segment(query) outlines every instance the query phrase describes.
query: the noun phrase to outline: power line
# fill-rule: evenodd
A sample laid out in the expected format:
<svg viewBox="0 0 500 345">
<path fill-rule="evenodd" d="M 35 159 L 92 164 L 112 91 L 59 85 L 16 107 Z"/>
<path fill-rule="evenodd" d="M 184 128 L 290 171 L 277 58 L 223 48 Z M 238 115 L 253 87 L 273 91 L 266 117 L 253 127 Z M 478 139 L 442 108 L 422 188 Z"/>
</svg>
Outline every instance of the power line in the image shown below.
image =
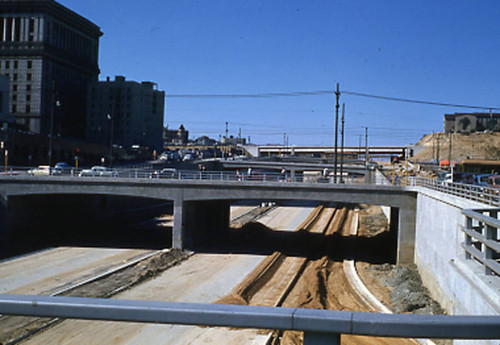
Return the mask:
<svg viewBox="0 0 500 345">
<path fill-rule="evenodd" d="M 165 98 L 191 98 L 208 99 L 237 98 L 265 98 L 288 97 L 316 96 L 321 95 L 335 95 L 334 91 L 328 90 L 317 90 L 315 91 L 303 91 L 293 92 L 271 93 L 236 94 L 165 94 Z M 398 102 L 438 106 L 458 108 L 489 110 L 500 110 L 500 107 L 495 107 L 476 105 L 456 104 L 452 103 L 410 99 L 387 96 L 378 95 L 346 90 L 341 90 L 340 94 L 369 98 L 384 100 Z"/>
<path fill-rule="evenodd" d="M 477 109 L 488 110 L 500 110 L 500 108 L 496 107 L 492 107 L 473 105 L 455 104 L 449 103 L 428 101 L 408 99 L 376 95 L 363 93 L 350 91 L 342 91 L 341 93 L 348 95 L 378 99 L 401 102 L 410 103 L 420 104 L 441 106 L 461 108 Z"/>
<path fill-rule="evenodd" d="M 266 93 L 244 94 L 165 94 L 165 98 L 265 98 L 284 97 L 288 97 L 309 96 L 320 95 L 333 94 L 333 91 L 326 91 L 321 90 L 317 91 L 302 91 L 294 92 L 272 93 Z"/>
</svg>

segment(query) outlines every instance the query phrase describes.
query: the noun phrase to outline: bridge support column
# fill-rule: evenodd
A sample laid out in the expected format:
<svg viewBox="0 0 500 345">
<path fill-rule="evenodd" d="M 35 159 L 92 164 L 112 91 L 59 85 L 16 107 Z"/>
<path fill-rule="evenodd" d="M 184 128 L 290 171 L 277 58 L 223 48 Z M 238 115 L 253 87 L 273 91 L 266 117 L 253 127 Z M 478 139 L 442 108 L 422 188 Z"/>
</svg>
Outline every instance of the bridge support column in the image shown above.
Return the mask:
<svg viewBox="0 0 500 345">
<path fill-rule="evenodd" d="M 415 242 L 416 222 L 416 197 L 405 206 L 399 208 L 398 217 L 397 259 L 397 263 L 400 264 L 414 263 Z"/>
<path fill-rule="evenodd" d="M 185 249 L 193 249 L 198 246 L 202 246 L 210 243 L 215 236 L 224 232 L 229 228 L 230 207 L 229 201 L 213 200 L 211 201 L 185 201 L 174 202 L 174 219 L 173 236 L 172 240 L 174 248 Z"/>
<path fill-rule="evenodd" d="M 172 248 L 180 249 L 184 249 L 183 236 L 183 231 L 184 227 L 183 222 L 184 222 L 183 213 L 183 203 L 184 203 L 182 199 L 175 199 L 173 207 L 173 216 L 172 241 Z"/>
</svg>

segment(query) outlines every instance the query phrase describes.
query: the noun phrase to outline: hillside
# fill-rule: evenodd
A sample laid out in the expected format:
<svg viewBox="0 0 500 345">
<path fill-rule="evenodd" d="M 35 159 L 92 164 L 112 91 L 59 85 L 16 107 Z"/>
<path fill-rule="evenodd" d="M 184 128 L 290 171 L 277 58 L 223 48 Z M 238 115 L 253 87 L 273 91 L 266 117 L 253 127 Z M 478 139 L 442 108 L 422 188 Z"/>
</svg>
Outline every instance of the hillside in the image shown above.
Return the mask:
<svg viewBox="0 0 500 345">
<path fill-rule="evenodd" d="M 451 160 L 457 162 L 468 159 L 500 160 L 500 133 L 473 133 L 469 134 L 451 133 Z M 420 139 L 417 145 L 424 148 L 413 156 L 413 161 L 429 161 L 437 158 L 437 149 L 439 145 L 439 160 L 446 160 L 450 159 L 449 153 L 450 151 L 450 134 L 440 133 L 440 132 L 427 135 Z"/>
</svg>

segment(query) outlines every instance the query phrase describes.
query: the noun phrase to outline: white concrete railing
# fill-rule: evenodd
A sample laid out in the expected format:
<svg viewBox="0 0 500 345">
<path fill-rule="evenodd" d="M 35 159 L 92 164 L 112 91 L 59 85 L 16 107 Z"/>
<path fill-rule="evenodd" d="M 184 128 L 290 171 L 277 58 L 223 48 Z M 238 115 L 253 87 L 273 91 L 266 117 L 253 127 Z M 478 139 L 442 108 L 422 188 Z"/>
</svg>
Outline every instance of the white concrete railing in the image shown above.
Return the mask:
<svg viewBox="0 0 500 345">
<path fill-rule="evenodd" d="M 73 318 L 95 320 L 121 321 L 208 326 L 282 330 L 304 331 L 304 345 L 340 345 L 340 334 L 348 334 L 384 337 L 413 338 L 485 339 L 500 339 L 500 316 L 466 316 L 399 314 L 384 314 L 360 312 L 327 310 L 211 304 L 179 303 L 168 302 L 88 298 L 0 294 L 0 313 L 8 315 Z"/>
<path fill-rule="evenodd" d="M 486 209 L 481 210 L 461 210 L 466 218 L 465 226 L 459 227 L 464 234 L 465 239 L 462 245 L 465 252 L 465 260 L 474 260 L 483 266 L 485 275 L 493 275 L 500 276 L 500 221 L 498 217 L 500 209 Z"/>
</svg>

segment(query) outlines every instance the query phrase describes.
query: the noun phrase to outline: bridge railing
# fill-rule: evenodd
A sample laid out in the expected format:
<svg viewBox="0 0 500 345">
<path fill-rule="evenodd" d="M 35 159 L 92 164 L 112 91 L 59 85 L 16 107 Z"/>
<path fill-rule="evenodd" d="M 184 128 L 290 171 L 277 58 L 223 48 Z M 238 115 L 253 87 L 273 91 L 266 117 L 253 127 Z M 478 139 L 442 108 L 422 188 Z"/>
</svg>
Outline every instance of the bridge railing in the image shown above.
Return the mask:
<svg viewBox="0 0 500 345">
<path fill-rule="evenodd" d="M 399 182 L 400 185 L 411 186 L 417 186 L 424 187 L 448 194 L 489 205 L 497 207 L 500 207 L 500 189 L 483 186 L 468 184 L 447 182 L 429 178 L 419 177 L 408 177 L 406 178 L 402 178 Z"/>
<path fill-rule="evenodd" d="M 462 247 L 464 250 L 466 260 L 473 260 L 482 266 L 486 275 L 493 275 L 500 276 L 500 221 L 498 217 L 500 209 L 483 209 L 473 210 L 470 209 L 461 211 L 466 218 L 465 225 L 460 227 L 464 235 L 464 240 Z"/>
<path fill-rule="evenodd" d="M 340 334 L 348 334 L 383 337 L 414 338 L 483 339 L 500 339 L 500 316 L 459 316 L 437 315 L 383 314 L 361 312 L 326 310 L 211 304 L 180 303 L 154 301 L 40 296 L 2 294 L 0 298 L 0 314 L 46 317 L 55 317 L 97 320 L 157 323 L 223 327 L 304 331 L 304 345 L 318 345 L 323 344 L 340 345 Z"/>
</svg>

